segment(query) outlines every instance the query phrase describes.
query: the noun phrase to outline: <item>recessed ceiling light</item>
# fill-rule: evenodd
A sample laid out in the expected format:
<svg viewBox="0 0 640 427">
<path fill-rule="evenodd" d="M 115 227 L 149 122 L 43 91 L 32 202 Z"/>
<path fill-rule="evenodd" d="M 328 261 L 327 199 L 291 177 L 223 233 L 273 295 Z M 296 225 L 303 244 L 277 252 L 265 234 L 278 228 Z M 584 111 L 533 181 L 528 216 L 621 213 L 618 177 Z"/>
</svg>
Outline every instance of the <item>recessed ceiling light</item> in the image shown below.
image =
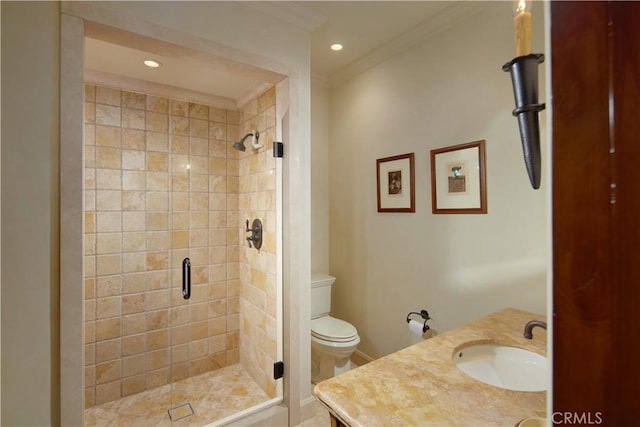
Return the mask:
<svg viewBox="0 0 640 427">
<path fill-rule="evenodd" d="M 342 50 L 343 46 L 343 45 L 339 43 L 335 43 L 330 46 L 330 48 L 334 51 L 338 51 Z"/>
<path fill-rule="evenodd" d="M 160 64 L 158 61 L 147 59 L 149 60 L 144 60 L 144 65 L 151 68 L 157 68 L 161 66 L 161 62 Z"/>
</svg>

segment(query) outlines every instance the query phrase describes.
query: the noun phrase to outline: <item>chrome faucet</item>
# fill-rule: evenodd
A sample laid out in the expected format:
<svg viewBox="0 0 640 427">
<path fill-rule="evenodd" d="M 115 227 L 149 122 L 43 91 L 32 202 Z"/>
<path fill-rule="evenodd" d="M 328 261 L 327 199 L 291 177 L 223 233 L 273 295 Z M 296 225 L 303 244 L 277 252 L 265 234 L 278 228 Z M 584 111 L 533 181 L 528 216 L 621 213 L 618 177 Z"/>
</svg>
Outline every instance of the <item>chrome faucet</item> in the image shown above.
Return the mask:
<svg viewBox="0 0 640 427">
<path fill-rule="evenodd" d="M 524 332 L 524 338 L 528 339 L 532 339 L 533 337 L 532 331 L 535 326 L 540 327 L 546 330 L 547 328 L 547 323 L 543 321 L 537 320 L 531 320 L 525 325 Z"/>
</svg>

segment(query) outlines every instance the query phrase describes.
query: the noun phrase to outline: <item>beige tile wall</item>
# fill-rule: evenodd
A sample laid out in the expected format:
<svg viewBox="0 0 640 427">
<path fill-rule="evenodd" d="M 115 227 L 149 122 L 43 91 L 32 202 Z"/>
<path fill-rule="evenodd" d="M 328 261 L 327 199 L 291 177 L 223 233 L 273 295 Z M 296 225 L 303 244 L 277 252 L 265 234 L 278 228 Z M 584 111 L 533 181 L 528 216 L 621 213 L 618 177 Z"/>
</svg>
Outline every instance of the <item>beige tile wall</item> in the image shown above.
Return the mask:
<svg viewBox="0 0 640 427">
<path fill-rule="evenodd" d="M 240 154 L 239 208 L 241 221 L 243 226 L 239 234 L 243 242 L 247 235 L 244 229 L 244 220 L 259 218 L 263 223 L 263 245 L 260 251 L 249 248 L 246 242 L 240 245 L 240 319 L 242 327 L 240 329 L 240 359 L 243 366 L 271 398 L 276 394 L 275 382 L 273 378 L 273 364 L 276 360 L 276 187 L 275 160 L 272 155 L 272 146 L 275 139 L 275 88 L 271 88 L 243 108 L 240 130 L 241 136 L 258 129 L 260 133 L 259 141 L 266 146 L 258 150 L 251 150 L 247 144 L 247 151 Z"/>
<path fill-rule="evenodd" d="M 85 85 L 85 366 L 86 406 L 102 403 L 214 369 L 239 362 L 240 289 L 238 216 L 239 166 L 238 153 L 230 147 L 239 135 L 240 112 L 93 85 Z M 192 297 L 184 301 L 181 292 L 181 262 L 188 255 L 192 265 Z"/>
</svg>

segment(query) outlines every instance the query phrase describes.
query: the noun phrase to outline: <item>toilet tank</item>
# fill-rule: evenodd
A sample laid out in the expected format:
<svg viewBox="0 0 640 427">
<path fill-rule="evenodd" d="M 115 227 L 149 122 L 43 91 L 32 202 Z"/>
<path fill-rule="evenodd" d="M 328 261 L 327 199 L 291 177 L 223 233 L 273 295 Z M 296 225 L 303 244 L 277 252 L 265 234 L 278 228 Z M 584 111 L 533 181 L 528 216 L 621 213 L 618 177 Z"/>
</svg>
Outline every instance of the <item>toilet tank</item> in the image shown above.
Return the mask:
<svg viewBox="0 0 640 427">
<path fill-rule="evenodd" d="M 313 319 L 327 315 L 330 313 L 331 305 L 331 289 L 336 277 L 320 273 L 312 273 L 311 278 L 311 318 Z"/>
</svg>

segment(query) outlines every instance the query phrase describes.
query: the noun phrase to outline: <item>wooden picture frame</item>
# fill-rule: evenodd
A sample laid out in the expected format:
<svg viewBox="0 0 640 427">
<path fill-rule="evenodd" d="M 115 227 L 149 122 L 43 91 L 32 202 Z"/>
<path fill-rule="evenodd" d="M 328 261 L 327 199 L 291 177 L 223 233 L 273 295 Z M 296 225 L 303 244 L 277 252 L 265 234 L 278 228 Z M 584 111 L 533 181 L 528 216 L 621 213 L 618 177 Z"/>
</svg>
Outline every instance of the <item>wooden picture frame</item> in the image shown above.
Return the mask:
<svg viewBox="0 0 640 427">
<path fill-rule="evenodd" d="M 415 174 L 414 170 L 415 158 L 414 152 L 406 154 L 383 158 L 376 160 L 377 172 L 377 208 L 378 212 L 407 212 L 411 213 L 415 212 Z"/>
<path fill-rule="evenodd" d="M 485 139 L 468 143 L 431 150 L 431 170 L 432 214 L 487 214 L 487 206 L 486 175 L 485 156 Z"/>
</svg>

